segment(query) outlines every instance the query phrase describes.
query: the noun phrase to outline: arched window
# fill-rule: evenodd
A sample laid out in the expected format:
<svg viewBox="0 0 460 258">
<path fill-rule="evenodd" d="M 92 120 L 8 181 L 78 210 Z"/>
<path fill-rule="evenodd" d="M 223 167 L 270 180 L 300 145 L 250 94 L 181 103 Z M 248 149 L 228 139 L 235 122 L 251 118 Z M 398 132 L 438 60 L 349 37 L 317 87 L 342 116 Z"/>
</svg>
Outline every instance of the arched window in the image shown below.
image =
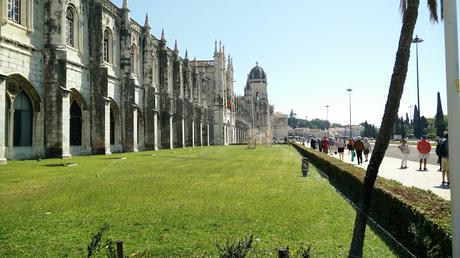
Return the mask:
<svg viewBox="0 0 460 258">
<path fill-rule="evenodd" d="M 14 132 L 13 136 L 14 136 L 13 142 L 14 146 L 25 147 L 32 146 L 32 106 L 29 98 L 23 90 L 14 98 Z"/>
<path fill-rule="evenodd" d="M 111 63 L 111 57 L 112 47 L 111 49 L 112 40 L 111 33 L 109 29 L 105 29 L 104 33 L 103 46 L 104 56 L 104 61 L 108 63 Z"/>
<path fill-rule="evenodd" d="M 114 111 L 111 107 L 110 112 L 110 144 L 113 145 L 115 144 L 115 116 Z"/>
<path fill-rule="evenodd" d="M 82 112 L 80 107 L 77 102 L 77 101 L 73 100 L 71 105 L 70 108 L 70 145 L 73 146 L 81 146 L 82 144 Z"/>
<path fill-rule="evenodd" d="M 66 35 L 67 45 L 74 47 L 74 13 L 71 7 L 68 7 L 66 13 Z"/>
<path fill-rule="evenodd" d="M 21 5 L 20 7 L 21 1 L 19 0 L 8 0 L 7 13 L 8 11 L 8 19 L 17 23 L 20 23 L 21 16 L 20 18 L 21 10 Z"/>
</svg>

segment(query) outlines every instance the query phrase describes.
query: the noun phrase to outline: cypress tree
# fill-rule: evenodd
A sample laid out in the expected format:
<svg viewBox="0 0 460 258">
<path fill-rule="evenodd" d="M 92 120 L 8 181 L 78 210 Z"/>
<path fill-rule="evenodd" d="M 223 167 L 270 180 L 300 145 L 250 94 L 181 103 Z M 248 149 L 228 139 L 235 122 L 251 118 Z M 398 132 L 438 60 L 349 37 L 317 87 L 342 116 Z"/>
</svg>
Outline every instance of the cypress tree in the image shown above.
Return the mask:
<svg viewBox="0 0 460 258">
<path fill-rule="evenodd" d="M 440 93 L 438 91 L 437 96 L 437 112 L 435 118 L 436 135 L 439 137 L 443 137 L 446 126 L 444 119 L 444 116 L 441 103 Z"/>
</svg>

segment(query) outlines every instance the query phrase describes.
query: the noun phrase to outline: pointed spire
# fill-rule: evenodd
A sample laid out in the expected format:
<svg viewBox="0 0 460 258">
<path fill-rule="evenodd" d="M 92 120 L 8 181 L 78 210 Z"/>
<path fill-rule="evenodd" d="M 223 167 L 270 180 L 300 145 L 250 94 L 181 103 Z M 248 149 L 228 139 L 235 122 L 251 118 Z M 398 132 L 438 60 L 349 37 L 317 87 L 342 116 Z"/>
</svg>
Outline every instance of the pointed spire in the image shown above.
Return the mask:
<svg viewBox="0 0 460 258">
<path fill-rule="evenodd" d="M 186 48 L 185 55 L 184 59 L 188 60 L 188 51 Z"/>
<path fill-rule="evenodd" d="M 178 52 L 177 38 L 175 41 L 174 47 L 174 51 L 177 52 Z"/>
<path fill-rule="evenodd" d="M 123 0 L 123 4 L 122 8 L 124 9 L 128 9 L 128 0 Z"/>
<path fill-rule="evenodd" d="M 228 55 L 228 63 L 227 67 L 230 68 L 232 68 L 231 57 L 232 56 Z"/>
<path fill-rule="evenodd" d="M 219 41 L 219 53 L 223 52 L 222 51 L 222 43 L 223 42 Z"/>
<path fill-rule="evenodd" d="M 148 13 L 146 13 L 144 27 L 150 27 L 149 22 Z"/>
<path fill-rule="evenodd" d="M 215 40 L 215 47 L 214 54 L 217 54 L 217 40 Z"/>
<path fill-rule="evenodd" d="M 165 36 L 164 28 L 162 28 L 161 37 L 161 41 L 166 41 Z"/>
<path fill-rule="evenodd" d="M 222 52 L 224 59 L 225 57 L 225 45 L 222 45 Z"/>
</svg>

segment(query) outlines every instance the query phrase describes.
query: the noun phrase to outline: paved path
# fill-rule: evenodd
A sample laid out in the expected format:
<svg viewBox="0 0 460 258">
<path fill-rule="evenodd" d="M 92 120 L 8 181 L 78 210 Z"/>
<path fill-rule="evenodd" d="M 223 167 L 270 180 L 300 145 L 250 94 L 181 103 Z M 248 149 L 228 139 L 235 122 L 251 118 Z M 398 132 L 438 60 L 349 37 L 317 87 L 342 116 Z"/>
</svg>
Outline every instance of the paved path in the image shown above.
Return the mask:
<svg viewBox="0 0 460 258">
<path fill-rule="evenodd" d="M 427 166 L 428 171 L 418 171 L 419 165 L 418 161 L 412 161 L 417 159 L 414 155 L 411 161 L 409 159 L 407 163 L 408 169 L 400 169 L 401 161 L 393 150 L 387 153 L 380 167 L 378 175 L 381 177 L 398 181 L 402 184 L 409 187 L 413 186 L 422 189 L 429 190 L 441 197 L 447 200 L 450 200 L 450 189 L 446 186 L 441 185 L 442 179 L 442 174 L 438 170 L 439 166 L 432 161 L 435 156 L 434 149 L 430 156 Z M 362 168 L 367 169 L 368 161 L 358 166 L 356 159 L 352 164 L 351 159 L 351 155 L 348 154 L 348 150 L 345 150 L 344 161 Z M 411 148 L 411 153 L 415 155 L 416 151 L 415 147 Z M 394 150 L 395 146 L 390 146 L 389 149 Z M 332 156 L 339 158 L 337 154 Z"/>
<path fill-rule="evenodd" d="M 408 169 L 400 169 L 401 161 L 399 158 L 390 157 L 386 156 L 381 164 L 378 175 L 381 177 L 398 181 L 406 186 L 413 186 L 422 189 L 429 190 L 441 197 L 447 200 L 450 200 L 450 189 L 446 186 L 441 186 L 442 178 L 442 174 L 438 171 L 439 165 L 426 164 L 428 171 L 418 171 L 419 163 L 414 161 L 408 161 L 407 163 Z M 347 150 L 345 150 L 344 161 L 351 164 L 351 155 L 347 154 Z M 358 165 L 355 157 L 355 162 L 353 162 L 356 166 L 367 169 L 368 162 Z M 338 154 L 333 156 L 338 158 Z"/>
</svg>

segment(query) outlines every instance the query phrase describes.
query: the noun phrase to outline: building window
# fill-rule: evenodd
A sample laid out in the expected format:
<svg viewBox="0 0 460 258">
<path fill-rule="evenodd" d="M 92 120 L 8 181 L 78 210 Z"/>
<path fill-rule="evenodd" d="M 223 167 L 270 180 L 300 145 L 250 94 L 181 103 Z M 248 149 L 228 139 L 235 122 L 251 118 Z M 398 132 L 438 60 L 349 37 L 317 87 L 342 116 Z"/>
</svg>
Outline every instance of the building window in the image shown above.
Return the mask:
<svg viewBox="0 0 460 258">
<path fill-rule="evenodd" d="M 71 7 L 67 8 L 66 19 L 66 35 L 67 45 L 74 47 L 74 13 Z"/>
<path fill-rule="evenodd" d="M 111 61 L 111 34 L 109 30 L 107 28 L 104 32 L 103 47 L 104 54 L 103 57 L 105 62 L 110 63 Z"/>
<path fill-rule="evenodd" d="M 32 110 L 32 106 L 29 98 L 23 90 L 14 98 L 14 129 L 13 140 L 14 146 L 23 147 L 27 147 L 32 146 L 32 117 L 33 119 Z"/>
<path fill-rule="evenodd" d="M 70 108 L 70 145 L 73 146 L 81 146 L 82 144 L 82 112 L 80 107 L 77 102 L 77 101 L 74 100 L 71 105 Z"/>
<path fill-rule="evenodd" d="M 8 11 L 7 9 L 8 15 L 8 19 L 17 23 L 20 23 L 20 9 L 21 11 L 20 4 L 20 0 L 8 0 Z"/>
<path fill-rule="evenodd" d="M 9 131 L 8 133 L 9 128 L 9 124 L 8 126 L 9 121 L 8 117 L 9 113 L 8 111 L 10 108 L 10 101 L 8 96 L 6 96 L 6 100 L 5 117 L 5 135 L 4 139 L 5 147 L 8 147 L 8 137 Z"/>
</svg>

